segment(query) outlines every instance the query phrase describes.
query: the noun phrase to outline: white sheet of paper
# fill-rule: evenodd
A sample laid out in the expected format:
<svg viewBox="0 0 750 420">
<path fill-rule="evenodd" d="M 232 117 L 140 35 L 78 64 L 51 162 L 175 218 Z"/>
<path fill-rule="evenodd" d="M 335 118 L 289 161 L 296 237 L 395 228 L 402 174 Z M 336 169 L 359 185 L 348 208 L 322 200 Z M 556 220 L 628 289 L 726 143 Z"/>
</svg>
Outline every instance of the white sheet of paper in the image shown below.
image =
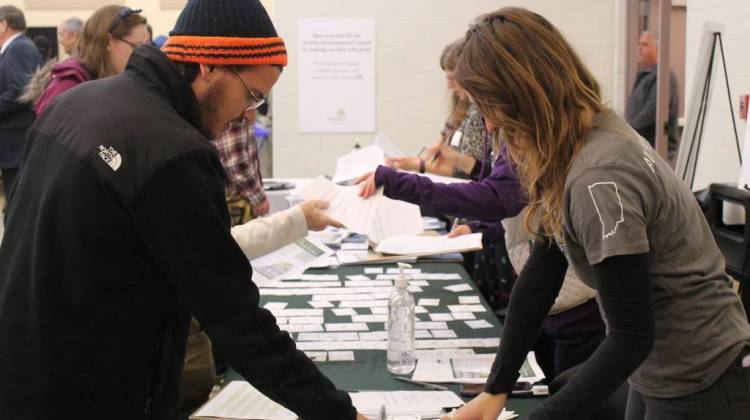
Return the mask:
<svg viewBox="0 0 750 420">
<path fill-rule="evenodd" d="M 431 321 L 427 322 L 415 322 L 415 329 L 430 329 L 428 330 L 448 329 L 447 322 L 442 322 Z"/>
<path fill-rule="evenodd" d="M 429 339 L 433 338 L 433 336 L 430 332 L 429 330 L 415 330 L 415 339 Z"/>
<path fill-rule="evenodd" d="M 478 319 L 480 320 L 470 320 L 464 321 L 465 324 L 471 328 L 474 329 L 492 328 L 493 326 L 487 320 L 483 319 Z"/>
<path fill-rule="evenodd" d="M 288 317 L 288 324 L 320 324 L 324 323 L 324 316 L 313 316 L 311 317 Z"/>
<path fill-rule="evenodd" d="M 412 376 L 412 380 L 437 383 L 451 383 L 484 384 L 491 371 L 492 365 L 495 359 L 495 354 L 479 354 L 470 356 L 460 356 L 448 358 L 419 358 L 417 365 Z M 537 363 L 533 352 L 530 352 L 520 370 L 519 382 L 535 382 L 544 378 L 544 375 Z"/>
<path fill-rule="evenodd" d="M 285 276 L 300 274 L 317 261 L 322 259 L 326 259 L 334 253 L 331 249 L 314 239 L 310 238 L 302 238 L 290 244 L 270 253 L 251 261 L 251 265 L 253 270 L 253 280 L 258 284 L 278 280 Z"/>
<path fill-rule="evenodd" d="M 482 249 L 482 233 L 476 233 L 474 234 L 464 235 L 449 239 L 447 235 L 437 236 L 400 235 L 388 237 L 378 244 L 376 251 L 384 254 L 397 255 L 426 254 L 440 254 L 444 253 L 469 251 Z"/>
<path fill-rule="evenodd" d="M 382 274 L 383 272 L 383 267 L 365 267 L 364 269 L 364 273 L 367 274 Z"/>
<path fill-rule="evenodd" d="M 463 283 L 465 284 L 459 284 L 448 286 L 442 287 L 446 290 L 448 290 L 457 293 L 467 291 L 471 291 L 472 287 L 470 285 Z"/>
<path fill-rule="evenodd" d="M 437 339 L 440 338 L 457 338 L 457 333 L 453 330 L 434 330 L 430 333 L 432 333 L 433 337 Z"/>
<path fill-rule="evenodd" d="M 448 305 L 448 308 L 451 313 L 458 312 L 486 312 L 486 308 L 480 304 L 476 304 L 472 305 Z"/>
<path fill-rule="evenodd" d="M 328 351 L 328 357 L 329 361 L 353 361 L 355 360 L 353 351 Z"/>
<path fill-rule="evenodd" d="M 373 280 L 369 277 L 365 275 L 361 275 L 360 274 L 356 275 L 350 275 L 346 276 L 347 279 L 351 281 L 371 281 Z"/>
<path fill-rule="evenodd" d="M 419 314 L 428 313 L 427 309 L 422 306 L 418 305 L 416 306 L 415 307 L 415 314 Z"/>
<path fill-rule="evenodd" d="M 378 418 L 381 407 L 385 406 L 389 419 L 399 416 L 410 416 L 414 418 L 419 415 L 440 415 L 442 408 L 450 408 L 462 406 L 463 402 L 453 391 L 388 391 L 384 392 L 372 391 L 350 393 L 353 404 L 361 414 L 372 419 Z"/>
<path fill-rule="evenodd" d="M 459 320 L 471 320 L 476 319 L 476 316 L 471 312 L 452 312 L 451 314 L 454 320 L 458 321 Z"/>
<path fill-rule="evenodd" d="M 335 306 L 330 302 L 328 301 L 309 301 L 308 303 L 314 308 L 331 308 Z"/>
<path fill-rule="evenodd" d="M 325 331 L 369 331 L 369 327 L 364 323 L 325 323 Z"/>
<path fill-rule="evenodd" d="M 480 300 L 479 296 L 459 296 L 458 299 L 460 304 L 466 305 L 471 304 L 480 304 Z"/>
<path fill-rule="evenodd" d="M 306 332 L 316 332 L 324 330 L 322 324 L 287 324 L 285 325 L 280 325 L 279 327 L 280 329 L 291 333 Z"/>
<path fill-rule="evenodd" d="M 307 333 L 303 332 L 298 334 L 297 341 L 358 341 L 359 337 L 357 332 L 311 332 Z"/>
<path fill-rule="evenodd" d="M 232 381 L 222 389 L 219 393 L 196 412 L 193 416 L 200 417 L 211 417 L 241 419 L 278 420 L 296 420 L 297 415 L 266 397 L 248 383 L 244 381 Z"/>
<path fill-rule="evenodd" d="M 348 316 L 357 315 L 357 312 L 352 308 L 333 308 L 332 311 L 336 316 Z"/>
<path fill-rule="evenodd" d="M 386 307 L 374 307 L 370 309 L 372 313 L 372 314 L 377 315 L 387 314 L 388 312 L 388 308 Z"/>
<path fill-rule="evenodd" d="M 421 271 L 422 272 L 420 268 L 403 268 L 403 273 L 408 275 L 421 274 Z M 386 274 L 393 274 L 397 275 L 401 273 L 401 269 L 397 268 L 388 268 L 386 272 Z"/>
<path fill-rule="evenodd" d="M 271 311 L 275 316 L 285 316 L 289 317 L 304 316 L 324 316 L 324 309 L 276 309 Z"/>
<path fill-rule="evenodd" d="M 288 302 L 269 302 L 264 305 L 264 308 L 269 309 L 283 309 L 287 307 L 288 306 Z"/>
<path fill-rule="evenodd" d="M 301 196 L 307 199 L 321 199 L 329 202 L 329 206 L 324 212 L 357 233 L 364 234 L 373 242 L 378 243 L 386 238 L 398 235 L 414 235 L 422 233 L 421 220 L 421 214 L 418 206 L 400 201 L 392 200 L 384 196 L 381 191 L 367 199 L 359 197 L 360 186 L 339 186 L 324 178 L 320 177 L 312 181 L 300 192 Z"/>
<path fill-rule="evenodd" d="M 370 245 L 366 242 L 346 242 L 341 244 L 340 249 L 343 250 L 368 250 Z"/>
<path fill-rule="evenodd" d="M 339 305 L 340 308 L 360 308 L 377 307 L 375 306 L 384 307 L 388 307 L 388 300 L 377 300 L 375 301 L 341 301 Z"/>
<path fill-rule="evenodd" d="M 440 299 L 424 298 L 420 298 L 417 304 L 417 305 L 425 307 L 428 306 L 439 306 L 440 304 Z"/>
<path fill-rule="evenodd" d="M 432 322 L 433 321 L 452 321 L 454 320 L 453 316 L 449 313 L 430 313 L 429 316 Z"/>
<path fill-rule="evenodd" d="M 305 355 L 313 361 L 316 362 L 325 362 L 327 359 L 327 353 L 324 351 L 304 351 Z"/>
<path fill-rule="evenodd" d="M 387 315 L 376 314 L 378 315 L 352 315 L 351 319 L 353 323 L 383 323 L 387 322 Z"/>
</svg>

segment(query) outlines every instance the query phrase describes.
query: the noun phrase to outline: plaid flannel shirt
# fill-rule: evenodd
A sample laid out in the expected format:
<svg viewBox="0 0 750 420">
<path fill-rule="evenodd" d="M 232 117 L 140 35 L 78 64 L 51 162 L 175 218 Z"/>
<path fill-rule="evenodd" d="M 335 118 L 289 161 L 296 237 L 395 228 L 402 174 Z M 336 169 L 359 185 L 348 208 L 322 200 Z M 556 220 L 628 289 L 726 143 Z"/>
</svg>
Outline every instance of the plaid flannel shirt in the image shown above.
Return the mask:
<svg viewBox="0 0 750 420">
<path fill-rule="evenodd" d="M 227 175 L 227 182 L 225 186 L 226 196 L 231 197 L 238 194 L 247 199 L 252 206 L 258 206 L 266 200 L 266 196 L 263 190 L 258 157 L 257 144 L 254 137 L 252 125 L 246 120 L 231 122 L 225 131 L 217 138 L 211 141 L 216 148 L 221 162 Z"/>
</svg>

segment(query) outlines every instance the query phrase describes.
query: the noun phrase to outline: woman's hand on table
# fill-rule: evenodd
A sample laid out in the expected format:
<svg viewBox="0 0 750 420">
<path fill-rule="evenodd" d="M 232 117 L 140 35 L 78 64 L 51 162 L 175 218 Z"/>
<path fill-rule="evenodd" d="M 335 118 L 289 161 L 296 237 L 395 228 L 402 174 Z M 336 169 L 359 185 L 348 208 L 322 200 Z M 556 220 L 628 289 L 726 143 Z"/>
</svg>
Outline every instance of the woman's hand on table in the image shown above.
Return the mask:
<svg viewBox="0 0 750 420">
<path fill-rule="evenodd" d="M 494 395 L 483 392 L 468 403 L 452 413 L 442 417 L 442 420 L 496 420 L 503 410 L 507 399 L 507 394 L 502 394 Z"/>
</svg>

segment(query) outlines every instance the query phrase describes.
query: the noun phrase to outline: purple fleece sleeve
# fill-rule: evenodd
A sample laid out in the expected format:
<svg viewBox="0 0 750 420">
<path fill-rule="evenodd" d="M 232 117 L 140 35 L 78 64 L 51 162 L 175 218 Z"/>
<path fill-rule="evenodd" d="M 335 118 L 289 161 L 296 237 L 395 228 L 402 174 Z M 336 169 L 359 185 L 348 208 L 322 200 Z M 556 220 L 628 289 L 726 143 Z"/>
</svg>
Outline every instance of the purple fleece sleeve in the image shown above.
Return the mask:
<svg viewBox="0 0 750 420">
<path fill-rule="evenodd" d="M 385 166 L 378 166 L 375 175 L 375 182 L 378 187 L 383 186 L 385 195 L 390 198 L 405 201 L 431 209 L 451 216 L 488 221 L 497 221 L 517 215 L 526 205 L 526 200 L 514 170 L 502 156 L 496 160 L 489 176 L 480 181 L 464 183 L 448 184 L 432 182 L 429 178 L 413 174 L 400 172 Z"/>
</svg>

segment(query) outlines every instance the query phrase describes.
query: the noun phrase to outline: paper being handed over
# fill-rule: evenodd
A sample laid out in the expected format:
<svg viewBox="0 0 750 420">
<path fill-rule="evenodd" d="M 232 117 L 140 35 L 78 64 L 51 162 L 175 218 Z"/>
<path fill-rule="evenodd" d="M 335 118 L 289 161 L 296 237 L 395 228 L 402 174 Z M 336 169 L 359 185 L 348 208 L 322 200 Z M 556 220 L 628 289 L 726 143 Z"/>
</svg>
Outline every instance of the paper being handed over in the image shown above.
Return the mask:
<svg viewBox="0 0 750 420">
<path fill-rule="evenodd" d="M 367 235 L 372 242 L 377 243 L 388 237 L 399 235 L 414 235 L 422 233 L 421 213 L 418 206 L 400 201 L 390 199 L 384 196 L 381 191 L 368 199 L 364 199 L 359 196 L 360 186 L 339 186 L 320 176 L 308 184 L 299 194 L 306 199 L 318 199 L 328 201 L 330 205 L 325 211 L 328 215 L 337 220 L 351 230 L 361 234 Z"/>
</svg>

